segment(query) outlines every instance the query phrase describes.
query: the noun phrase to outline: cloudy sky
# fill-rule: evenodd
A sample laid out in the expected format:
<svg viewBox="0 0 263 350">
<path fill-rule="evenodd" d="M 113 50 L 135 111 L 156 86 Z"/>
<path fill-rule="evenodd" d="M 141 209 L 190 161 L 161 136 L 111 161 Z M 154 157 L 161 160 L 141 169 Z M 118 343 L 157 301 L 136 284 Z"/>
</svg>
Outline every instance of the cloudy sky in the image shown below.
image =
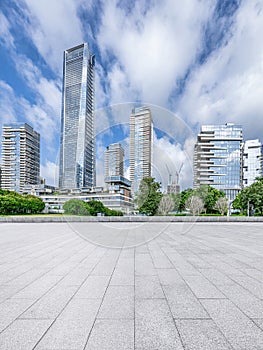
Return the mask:
<svg viewBox="0 0 263 350">
<path fill-rule="evenodd" d="M 59 142 L 63 51 L 84 41 L 88 42 L 91 50 L 96 56 L 96 95 L 98 145 L 98 155 L 102 154 L 105 144 L 111 142 L 109 135 L 118 135 L 127 146 L 128 120 L 131 103 L 154 105 L 155 113 L 154 117 L 155 127 L 161 132 L 155 131 L 155 168 L 164 184 L 169 169 L 173 173 L 184 163 L 181 176 L 182 188 L 191 185 L 191 155 L 194 138 L 201 124 L 232 122 L 243 125 L 244 139 L 257 138 L 263 140 L 263 0 L 118 0 L 0 0 L 0 124 L 12 121 L 24 121 L 30 123 L 41 135 L 41 173 L 50 183 L 54 182 Z M 123 123 L 122 132 L 106 132 L 107 126 Z M 122 107 L 113 107 L 112 120 L 107 116 L 108 107 L 122 103 Z M 179 142 L 181 134 L 178 129 L 184 130 L 185 139 Z M 162 156 L 167 159 L 158 165 Z M 99 173 L 103 164 L 98 163 Z"/>
</svg>

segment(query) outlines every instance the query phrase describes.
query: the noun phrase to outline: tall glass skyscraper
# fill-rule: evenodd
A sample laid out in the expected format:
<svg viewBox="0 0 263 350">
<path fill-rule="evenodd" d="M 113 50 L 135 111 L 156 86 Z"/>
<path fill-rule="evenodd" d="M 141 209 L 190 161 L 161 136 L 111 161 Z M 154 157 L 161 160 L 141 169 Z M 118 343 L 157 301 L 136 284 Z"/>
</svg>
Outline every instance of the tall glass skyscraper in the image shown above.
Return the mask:
<svg viewBox="0 0 263 350">
<path fill-rule="evenodd" d="M 95 146 L 94 123 L 94 82 L 95 56 L 91 54 L 87 42 L 64 51 L 62 104 L 61 123 L 60 157 L 59 174 L 59 187 L 71 189 L 74 188 L 90 188 L 96 184 L 95 161 Z"/>
<path fill-rule="evenodd" d="M 39 183 L 40 177 L 40 134 L 35 131 L 31 126 L 26 123 L 12 123 L 3 125 L 2 144 L 2 175 L 1 188 L 18 192 L 23 192 L 25 185 L 35 185 Z"/>
<path fill-rule="evenodd" d="M 224 191 L 230 200 L 234 199 L 242 187 L 242 126 L 230 123 L 223 125 L 205 125 L 201 127 L 201 131 L 198 136 L 194 152 L 194 189 L 204 184 L 207 184 Z"/>
<path fill-rule="evenodd" d="M 130 119 L 130 179 L 132 182 L 132 192 L 135 193 L 138 191 L 140 184 L 141 180 L 145 177 L 151 177 L 152 157 L 152 130 L 153 128 L 151 111 L 149 107 L 142 107 L 140 108 L 134 108 L 131 114 Z"/>
</svg>

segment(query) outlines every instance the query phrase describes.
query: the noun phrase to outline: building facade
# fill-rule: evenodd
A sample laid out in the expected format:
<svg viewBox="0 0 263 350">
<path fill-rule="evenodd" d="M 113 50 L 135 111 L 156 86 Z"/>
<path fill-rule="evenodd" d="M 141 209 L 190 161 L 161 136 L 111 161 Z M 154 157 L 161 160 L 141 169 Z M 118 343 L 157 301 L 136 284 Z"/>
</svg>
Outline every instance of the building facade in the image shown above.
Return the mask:
<svg viewBox="0 0 263 350">
<path fill-rule="evenodd" d="M 63 213 L 63 206 L 65 202 L 71 199 L 79 199 L 87 202 L 92 200 L 101 201 L 104 205 L 110 209 L 115 210 L 121 211 L 125 214 L 128 215 L 134 212 L 134 205 L 132 201 L 130 195 L 126 196 L 126 193 L 122 191 L 115 191 L 110 193 L 101 191 L 102 192 L 95 192 L 91 191 L 90 193 L 82 194 L 62 194 L 56 195 L 48 194 L 44 194 L 40 196 L 45 204 L 45 213 Z"/>
<path fill-rule="evenodd" d="M 104 156 L 105 174 L 105 178 L 111 176 L 124 176 L 124 150 L 120 143 L 115 143 L 109 145 L 106 150 Z"/>
<path fill-rule="evenodd" d="M 249 186 L 254 182 L 257 177 L 262 177 L 263 175 L 263 157 L 262 155 L 263 151 L 263 147 L 261 143 L 258 139 L 254 139 L 256 140 L 248 140 L 244 142 L 243 147 L 243 185 L 244 187 Z"/>
<path fill-rule="evenodd" d="M 210 185 L 225 192 L 227 197 L 231 200 L 233 200 L 241 189 L 242 187 L 242 126 L 230 123 L 223 125 L 206 125 L 202 126 L 197 138 L 194 151 L 194 189 L 202 185 Z"/>
<path fill-rule="evenodd" d="M 132 183 L 132 192 L 135 193 L 138 191 L 141 180 L 145 177 L 151 177 L 152 159 L 152 130 L 153 128 L 151 111 L 149 107 L 142 107 L 140 108 L 134 108 L 131 114 L 130 119 L 130 179 Z"/>
<path fill-rule="evenodd" d="M 80 188 L 85 187 L 90 188 L 96 184 L 95 160 L 95 144 L 94 121 L 94 84 L 95 56 L 91 54 L 87 42 L 64 51 L 63 78 L 61 124 L 60 157 L 59 172 L 59 188 Z"/>
<path fill-rule="evenodd" d="M 2 171 L 1 188 L 18 192 L 22 192 L 25 185 L 35 185 L 39 183 L 40 173 L 40 134 L 33 130 L 31 126 L 26 123 L 11 123 L 3 125 L 2 142 Z"/>
</svg>

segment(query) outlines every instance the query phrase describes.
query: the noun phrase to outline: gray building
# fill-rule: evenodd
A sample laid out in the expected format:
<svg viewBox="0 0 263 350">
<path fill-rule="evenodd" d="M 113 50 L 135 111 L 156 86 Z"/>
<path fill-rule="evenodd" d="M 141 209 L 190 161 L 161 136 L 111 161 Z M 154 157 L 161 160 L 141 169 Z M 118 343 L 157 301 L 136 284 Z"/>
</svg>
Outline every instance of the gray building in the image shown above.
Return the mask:
<svg viewBox="0 0 263 350">
<path fill-rule="evenodd" d="M 94 123 L 94 82 L 95 56 L 91 54 L 87 42 L 64 51 L 62 104 L 61 121 L 60 158 L 59 171 L 59 188 L 80 188 L 84 187 L 89 188 L 94 187 L 96 182 L 95 163 L 95 146 Z"/>
<path fill-rule="evenodd" d="M 142 107 L 140 108 L 134 108 L 131 114 L 130 119 L 130 179 L 132 183 L 132 192 L 135 193 L 138 191 L 141 180 L 145 177 L 151 177 L 152 159 L 152 130 L 153 128 L 151 111 L 149 107 Z"/>
<path fill-rule="evenodd" d="M 242 126 L 230 123 L 223 125 L 206 125 L 202 126 L 195 145 L 194 156 L 194 189 L 204 184 L 207 184 L 225 192 L 227 197 L 231 200 L 235 198 L 242 186 Z"/>
<path fill-rule="evenodd" d="M 256 140 L 248 140 L 244 142 L 243 147 L 243 185 L 244 187 L 249 186 L 254 182 L 257 177 L 259 177 L 263 176 L 263 159 L 262 155 L 263 147 L 261 143 L 258 139 L 254 139 Z"/>
<path fill-rule="evenodd" d="M 115 143 L 109 145 L 106 150 L 104 156 L 105 174 L 105 178 L 111 176 L 123 176 L 124 174 L 124 150 L 120 143 Z"/>
<path fill-rule="evenodd" d="M 26 123 L 11 123 L 3 125 L 2 142 L 2 172 L 1 187 L 2 189 L 11 190 L 19 192 L 23 192 L 24 185 L 34 185 L 39 183 L 40 169 L 40 136 L 31 126 Z"/>
</svg>

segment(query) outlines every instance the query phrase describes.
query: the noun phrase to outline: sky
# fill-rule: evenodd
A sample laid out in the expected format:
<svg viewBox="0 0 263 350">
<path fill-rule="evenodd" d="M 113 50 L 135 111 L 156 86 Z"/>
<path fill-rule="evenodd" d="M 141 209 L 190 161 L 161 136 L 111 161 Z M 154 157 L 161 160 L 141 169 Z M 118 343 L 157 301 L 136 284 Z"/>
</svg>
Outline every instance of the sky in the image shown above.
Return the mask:
<svg viewBox="0 0 263 350">
<path fill-rule="evenodd" d="M 174 176 L 183 163 L 179 180 L 183 189 L 192 185 L 192 155 L 194 142 L 201 125 L 231 122 L 242 125 L 244 139 L 258 138 L 263 142 L 263 0 L 76 0 L 0 0 L 0 124 L 16 121 L 28 122 L 41 134 L 41 174 L 50 185 L 56 182 L 60 130 L 63 51 L 85 41 L 89 43 L 90 50 L 96 57 L 96 105 L 97 163 L 98 185 L 103 182 L 103 153 L 107 145 L 112 142 L 122 141 L 128 159 L 129 114 L 133 106 L 147 105 L 153 108 L 154 127 L 154 175 L 165 187 L 170 173 Z M 126 176 L 130 172 L 127 165 Z"/>
</svg>

